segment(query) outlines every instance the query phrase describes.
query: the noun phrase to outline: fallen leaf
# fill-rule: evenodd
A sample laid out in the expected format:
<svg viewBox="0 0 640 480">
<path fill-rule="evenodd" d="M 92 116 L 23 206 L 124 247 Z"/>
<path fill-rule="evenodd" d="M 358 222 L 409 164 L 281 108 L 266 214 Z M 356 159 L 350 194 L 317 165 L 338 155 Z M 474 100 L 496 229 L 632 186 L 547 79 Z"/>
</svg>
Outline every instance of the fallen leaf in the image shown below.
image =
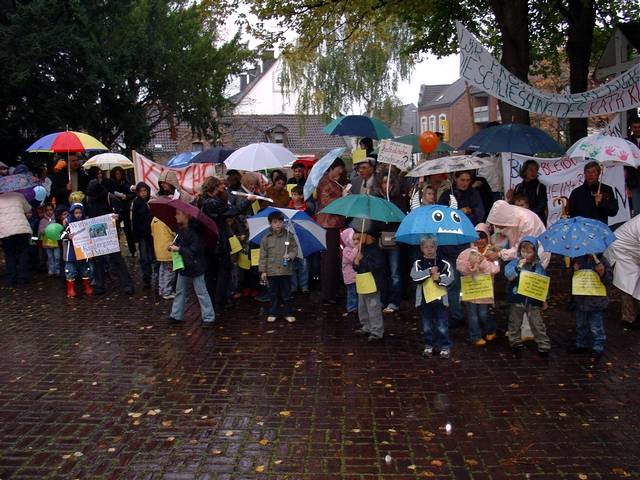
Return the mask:
<svg viewBox="0 0 640 480">
<path fill-rule="evenodd" d="M 190 409 L 185 409 L 183 412 L 183 413 L 188 414 L 189 414 L 193 412 L 193 408 L 188 408 Z"/>
<path fill-rule="evenodd" d="M 261 439 L 258 443 L 263 446 L 265 446 L 269 444 L 269 440 L 265 438 Z"/>
<path fill-rule="evenodd" d="M 176 439 L 175 438 L 174 436 L 171 436 L 167 438 L 167 441 L 172 442 Z"/>
<path fill-rule="evenodd" d="M 407 467 L 410 471 L 411 470 L 415 471 L 417 467 L 415 466 L 417 465 L 412 464 Z"/>
<path fill-rule="evenodd" d="M 213 454 L 211 455 L 219 455 L 223 452 L 221 450 L 217 449 L 213 449 L 211 453 Z"/>
<path fill-rule="evenodd" d="M 474 435 L 474 433 L 472 432 L 467 432 L 467 436 L 469 437 L 473 437 Z"/>
<path fill-rule="evenodd" d="M 292 414 L 291 413 L 290 411 L 283 410 L 285 411 L 281 411 L 280 410 L 279 415 L 284 417 L 288 417 Z"/>
<path fill-rule="evenodd" d="M 209 417 L 207 415 L 203 415 L 202 417 L 201 415 L 201 419 L 205 420 L 206 419 Z"/>
<path fill-rule="evenodd" d="M 142 416 L 142 413 L 138 412 L 131 412 L 127 415 L 133 418 L 138 418 Z"/>
<path fill-rule="evenodd" d="M 438 467 L 441 467 L 445 464 L 442 461 L 438 460 L 432 460 L 431 463 L 431 465 Z"/>
<path fill-rule="evenodd" d="M 65 459 L 65 460 L 70 458 L 71 456 L 70 454 L 69 454 L 62 455 L 62 458 Z"/>
<path fill-rule="evenodd" d="M 519 388 L 519 384 L 515 383 L 513 383 L 509 385 L 509 388 Z"/>
<path fill-rule="evenodd" d="M 387 388 L 391 388 L 393 387 L 392 384 L 385 384 L 384 387 Z"/>
<path fill-rule="evenodd" d="M 86 414 L 82 415 L 82 417 L 83 419 L 90 418 L 91 415 L 89 414 Z"/>
<path fill-rule="evenodd" d="M 468 459 L 464 461 L 470 466 L 474 466 L 478 465 L 479 462 L 477 460 L 473 459 Z"/>
<path fill-rule="evenodd" d="M 117 450 L 113 447 L 109 448 L 106 450 L 110 453 L 112 453 L 116 451 Z"/>
<path fill-rule="evenodd" d="M 147 413 L 148 416 L 154 416 L 158 414 L 159 413 L 155 410 L 149 410 Z"/>
<path fill-rule="evenodd" d="M 398 432 L 393 428 L 390 428 L 389 430 L 388 428 L 388 432 L 394 434 Z"/>
<path fill-rule="evenodd" d="M 587 480 L 588 478 L 589 477 L 585 474 L 580 473 L 579 475 L 578 473 L 578 478 L 581 480 Z"/>
<path fill-rule="evenodd" d="M 75 451 L 73 455 L 78 458 L 83 456 L 83 453 L 79 451 Z"/>
<path fill-rule="evenodd" d="M 426 471 L 422 473 L 421 476 L 431 478 L 431 477 L 435 477 L 435 474 L 432 472 Z"/>
<path fill-rule="evenodd" d="M 234 432 L 229 430 L 227 431 L 225 431 L 224 434 L 225 436 L 230 437 L 234 435 Z"/>
<path fill-rule="evenodd" d="M 614 467 L 616 468 L 612 468 L 612 473 L 623 476 L 623 477 L 627 478 L 631 476 L 628 472 L 623 469 L 624 468 Z"/>
<path fill-rule="evenodd" d="M 278 465 L 282 463 L 283 461 L 279 459 L 277 460 L 276 461 L 275 459 L 274 464 Z"/>
<path fill-rule="evenodd" d="M 562 412 L 560 412 L 559 415 L 561 417 L 566 417 L 567 415 L 566 413 Z"/>
<path fill-rule="evenodd" d="M 164 427 L 168 427 L 172 426 L 172 421 L 170 420 L 166 420 L 162 422 L 162 424 Z"/>
<path fill-rule="evenodd" d="M 264 465 L 260 465 L 255 468 L 256 473 L 262 473 L 266 470 L 265 469 Z"/>
<path fill-rule="evenodd" d="M 136 426 L 140 425 L 140 421 L 138 420 L 134 420 L 132 424 L 135 426 Z"/>
<path fill-rule="evenodd" d="M 352 432 L 356 433 L 360 433 L 361 431 L 361 430 L 357 428 L 353 428 L 355 429 L 352 429 Z"/>
</svg>

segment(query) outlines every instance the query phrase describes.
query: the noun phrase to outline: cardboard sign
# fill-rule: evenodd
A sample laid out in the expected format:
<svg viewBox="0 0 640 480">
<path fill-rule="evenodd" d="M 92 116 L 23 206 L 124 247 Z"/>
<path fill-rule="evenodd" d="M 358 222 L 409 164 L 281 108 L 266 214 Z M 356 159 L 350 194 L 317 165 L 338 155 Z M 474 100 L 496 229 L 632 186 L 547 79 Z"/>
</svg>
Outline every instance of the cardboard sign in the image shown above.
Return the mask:
<svg viewBox="0 0 640 480">
<path fill-rule="evenodd" d="M 247 254 L 241 252 L 238 256 L 238 267 L 244 270 L 249 270 L 251 267 L 251 263 L 249 258 Z"/>
<path fill-rule="evenodd" d="M 461 276 L 461 287 L 462 301 L 469 301 L 483 299 L 493 299 L 494 295 L 492 275 L 488 274 L 480 274 L 476 275 Z"/>
<path fill-rule="evenodd" d="M 69 223 L 69 230 L 73 237 L 72 240 L 75 255 L 77 260 L 82 260 L 121 251 L 117 233 L 116 224 L 112 214 L 108 214 L 76 222 Z"/>
<path fill-rule="evenodd" d="M 517 292 L 519 294 L 542 302 L 546 301 L 548 294 L 550 282 L 550 277 L 536 273 L 523 270 L 520 274 L 519 282 Z"/>
<path fill-rule="evenodd" d="M 572 294 L 578 296 L 582 295 L 597 296 L 607 296 L 606 288 L 602 282 L 597 272 L 587 269 L 581 269 L 574 273 L 572 280 Z"/>
<path fill-rule="evenodd" d="M 359 149 L 354 149 L 352 152 L 352 162 L 354 165 L 361 162 L 365 161 L 367 156 L 366 154 L 366 150 L 365 149 L 361 149 L 357 148 Z"/>
<path fill-rule="evenodd" d="M 410 145 L 386 139 L 379 142 L 377 162 L 384 163 L 394 165 L 403 171 L 409 171 L 412 167 L 412 155 L 413 147 Z"/>
<path fill-rule="evenodd" d="M 251 249 L 250 253 L 251 255 L 251 266 L 259 266 L 260 256 L 260 250 L 259 248 L 257 249 Z"/>
<path fill-rule="evenodd" d="M 356 292 L 359 294 L 367 294 L 376 293 L 377 289 L 374 276 L 373 276 L 372 272 L 365 272 L 356 274 Z"/>
<path fill-rule="evenodd" d="M 182 257 L 179 252 L 173 251 L 171 252 L 172 262 L 172 268 L 174 272 L 184 268 L 184 262 Z"/>
<path fill-rule="evenodd" d="M 231 256 L 232 255 L 242 250 L 242 247 L 240 242 L 236 235 L 229 237 L 229 242 L 231 251 L 230 252 Z"/>
<path fill-rule="evenodd" d="M 430 276 L 422 284 L 423 298 L 424 296 L 425 303 L 430 303 L 443 297 L 447 293 L 446 288 L 436 284 Z"/>
</svg>

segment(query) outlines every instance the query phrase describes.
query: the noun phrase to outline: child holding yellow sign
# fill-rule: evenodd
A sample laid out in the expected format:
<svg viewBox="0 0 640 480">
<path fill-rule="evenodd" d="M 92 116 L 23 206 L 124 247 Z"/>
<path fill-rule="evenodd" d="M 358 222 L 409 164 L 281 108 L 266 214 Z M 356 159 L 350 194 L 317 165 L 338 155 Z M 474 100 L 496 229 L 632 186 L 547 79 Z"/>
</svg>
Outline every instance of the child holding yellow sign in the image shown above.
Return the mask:
<svg viewBox="0 0 640 480">
<path fill-rule="evenodd" d="M 456 268 L 463 276 L 461 280 L 462 286 L 462 300 L 466 307 L 468 319 L 469 340 L 476 346 L 485 346 L 487 341 L 493 341 L 496 337 L 496 326 L 495 319 L 489 315 L 489 306 L 493 304 L 493 276 L 500 271 L 500 265 L 485 258 L 484 254 L 489 246 L 489 227 L 483 223 L 478 223 L 475 228 L 480 239 L 473 243 L 471 247 L 461 252 L 456 261 Z M 482 326 L 484 328 L 485 340 L 482 335 Z"/>
<path fill-rule="evenodd" d="M 452 342 L 449 337 L 448 328 L 448 314 L 447 309 L 448 305 L 447 288 L 454 280 L 454 273 L 449 262 L 437 256 L 437 239 L 433 236 L 425 236 L 420 242 L 421 257 L 415 262 L 411 272 L 412 279 L 418 284 L 416 290 L 416 306 L 420 312 L 424 343 L 423 357 L 433 357 L 434 347 L 439 349 L 441 358 L 450 359 Z"/>
<path fill-rule="evenodd" d="M 510 283 L 507 290 L 508 300 L 511 305 L 510 309 L 507 334 L 510 345 L 515 355 L 520 357 L 523 347 L 521 329 L 525 314 L 527 314 L 537 347 L 539 355 L 543 357 L 548 357 L 550 348 L 550 340 L 546 332 L 546 328 L 541 315 L 541 309 L 544 300 L 534 298 L 523 289 L 520 283 L 523 272 L 531 272 L 541 277 L 546 277 L 546 273 L 538 254 L 538 241 L 533 236 L 524 236 L 518 246 L 517 257 L 505 266 L 504 273 Z"/>
<path fill-rule="evenodd" d="M 579 257 L 573 259 L 573 267 L 572 292 L 576 299 L 576 341 L 575 346 L 568 349 L 569 353 L 576 354 L 590 354 L 592 358 L 599 359 L 603 353 L 606 338 L 603 320 L 603 314 L 609 303 L 609 299 L 607 294 L 612 282 L 612 268 L 606 259 L 601 255 L 592 254 Z"/>
</svg>

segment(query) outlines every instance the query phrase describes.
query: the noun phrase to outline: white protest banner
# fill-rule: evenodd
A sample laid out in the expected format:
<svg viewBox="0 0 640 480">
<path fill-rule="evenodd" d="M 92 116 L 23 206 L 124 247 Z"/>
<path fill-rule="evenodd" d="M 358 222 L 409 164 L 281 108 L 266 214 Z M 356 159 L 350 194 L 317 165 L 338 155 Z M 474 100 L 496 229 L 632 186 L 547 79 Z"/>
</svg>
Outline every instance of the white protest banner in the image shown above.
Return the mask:
<svg viewBox="0 0 640 480">
<path fill-rule="evenodd" d="M 547 226 L 551 225 L 560 219 L 564 206 L 568 200 L 572 190 L 584 183 L 584 166 L 587 162 L 583 160 L 565 157 L 555 158 L 540 158 L 517 154 L 502 153 L 502 164 L 505 192 L 514 187 L 522 181 L 519 175 L 522 164 L 528 160 L 535 160 L 539 165 L 539 181 L 547 187 L 548 213 Z M 609 226 L 629 220 L 630 216 L 629 202 L 626 193 L 623 166 L 618 165 L 612 166 L 603 166 L 602 182 L 612 187 L 619 206 L 619 213 L 614 217 L 609 218 Z"/>
<path fill-rule="evenodd" d="M 572 94 L 558 94 L 541 91 L 522 81 L 502 66 L 477 39 L 474 35 L 464 28 L 461 23 L 457 21 L 457 31 L 461 56 L 460 63 L 460 77 L 468 83 L 501 100 L 524 110 L 548 116 L 562 118 L 582 118 L 621 112 L 640 106 L 640 64 L 636 65 L 604 85 L 585 92 Z"/>
<path fill-rule="evenodd" d="M 623 138 L 620 123 L 620 114 L 616 114 L 614 117 L 600 132 L 601 135 L 604 135 L 616 137 Z"/>
<path fill-rule="evenodd" d="M 413 147 L 410 145 L 386 139 L 380 141 L 378 147 L 378 153 L 377 162 L 394 165 L 403 171 L 407 171 L 411 169 L 412 165 L 412 153 Z"/>
<path fill-rule="evenodd" d="M 108 214 L 97 217 L 75 222 L 69 224 L 69 229 L 72 236 L 72 241 L 75 255 L 77 260 L 82 260 L 120 251 L 115 219 L 112 214 Z"/>
<path fill-rule="evenodd" d="M 162 172 L 166 170 L 170 170 L 176 173 L 180 187 L 189 194 L 196 194 L 206 178 L 216 174 L 215 165 L 208 163 L 195 163 L 183 168 L 170 168 L 157 163 L 134 151 L 133 150 L 132 155 L 135 172 L 135 177 L 138 182 L 142 181 L 146 183 L 150 186 L 152 195 L 156 194 L 158 190 L 158 180 Z"/>
</svg>

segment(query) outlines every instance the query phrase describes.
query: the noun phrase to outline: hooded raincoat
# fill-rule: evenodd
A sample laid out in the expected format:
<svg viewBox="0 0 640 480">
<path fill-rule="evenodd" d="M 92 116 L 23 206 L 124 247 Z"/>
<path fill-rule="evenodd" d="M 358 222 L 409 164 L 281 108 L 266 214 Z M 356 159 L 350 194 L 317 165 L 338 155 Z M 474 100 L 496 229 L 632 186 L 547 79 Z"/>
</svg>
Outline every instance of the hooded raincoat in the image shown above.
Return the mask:
<svg viewBox="0 0 640 480">
<path fill-rule="evenodd" d="M 614 231 L 616 239 L 608 248 L 605 255 L 614 266 L 613 277 L 613 285 L 628 294 L 639 300 L 640 300 L 640 215 L 639 214 Z"/>
</svg>

